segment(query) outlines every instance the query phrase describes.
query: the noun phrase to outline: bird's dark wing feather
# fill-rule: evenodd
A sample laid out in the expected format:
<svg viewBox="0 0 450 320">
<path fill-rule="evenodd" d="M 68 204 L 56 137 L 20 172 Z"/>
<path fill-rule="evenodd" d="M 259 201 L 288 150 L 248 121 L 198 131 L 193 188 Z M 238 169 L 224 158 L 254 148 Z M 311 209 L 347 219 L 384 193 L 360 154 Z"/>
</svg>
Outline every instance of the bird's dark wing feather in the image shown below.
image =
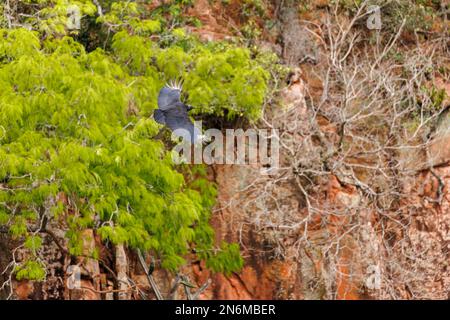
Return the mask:
<svg viewBox="0 0 450 320">
<path fill-rule="evenodd" d="M 158 105 L 159 109 L 163 110 L 167 110 L 175 106 L 179 103 L 181 103 L 180 98 L 181 90 L 177 89 L 170 88 L 166 86 L 160 90 L 158 98 Z"/>
<path fill-rule="evenodd" d="M 157 122 L 161 124 L 165 124 L 166 122 L 165 116 L 163 111 L 159 109 L 156 109 L 154 112 L 153 116 L 156 122 Z"/>
<path fill-rule="evenodd" d="M 200 129 L 196 128 L 188 116 L 185 106 L 180 107 L 171 109 L 164 112 L 165 116 L 165 124 L 173 131 L 175 131 L 176 136 L 182 137 L 186 140 L 190 140 L 192 142 L 196 142 L 200 137 Z"/>
<path fill-rule="evenodd" d="M 181 106 L 180 106 L 168 110 L 164 112 L 166 123 L 166 124 L 171 130 L 175 130 L 180 128 L 189 129 L 193 124 L 191 120 L 189 118 L 186 110 Z"/>
</svg>

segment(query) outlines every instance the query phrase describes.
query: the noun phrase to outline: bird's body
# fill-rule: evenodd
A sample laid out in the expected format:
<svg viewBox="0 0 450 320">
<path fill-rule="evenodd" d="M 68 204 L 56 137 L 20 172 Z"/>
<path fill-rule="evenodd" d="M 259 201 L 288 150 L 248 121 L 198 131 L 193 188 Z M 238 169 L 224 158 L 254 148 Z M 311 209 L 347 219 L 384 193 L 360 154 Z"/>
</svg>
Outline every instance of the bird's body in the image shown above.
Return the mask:
<svg viewBox="0 0 450 320">
<path fill-rule="evenodd" d="M 201 140 L 201 132 L 192 122 L 189 117 L 188 112 L 192 107 L 186 105 L 180 100 L 181 90 L 182 88 L 180 83 L 170 83 L 163 87 L 160 91 L 158 98 L 158 109 L 155 110 L 153 117 L 157 122 L 166 126 L 172 130 L 176 136 L 181 137 L 185 140 L 195 143 Z"/>
</svg>

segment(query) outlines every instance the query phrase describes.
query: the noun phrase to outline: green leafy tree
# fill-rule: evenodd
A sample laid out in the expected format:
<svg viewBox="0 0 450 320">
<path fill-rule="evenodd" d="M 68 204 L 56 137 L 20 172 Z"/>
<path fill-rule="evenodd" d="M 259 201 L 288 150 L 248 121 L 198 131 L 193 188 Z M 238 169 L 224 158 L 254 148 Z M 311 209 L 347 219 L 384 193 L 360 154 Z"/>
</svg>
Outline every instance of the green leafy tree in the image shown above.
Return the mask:
<svg viewBox="0 0 450 320">
<path fill-rule="evenodd" d="M 28 14 L 23 17 L 3 6 L 2 11 L 8 11 L 1 22 L 4 28 L 0 30 L 0 225 L 6 226 L 14 237 L 22 239 L 30 258 L 16 268 L 16 278 L 42 279 L 45 275 L 45 267 L 39 258 L 43 220 L 53 220 L 66 227 L 70 254 L 82 255 L 81 232 L 87 228 L 94 228 L 103 240 L 149 251 L 159 256 L 163 269 L 176 270 L 185 263 L 186 254 L 194 252 L 215 271 L 228 272 L 240 269 L 243 262 L 237 245 L 224 243 L 217 249 L 214 244 L 214 233 L 209 221 L 216 194 L 214 186 L 201 173 L 203 169 L 194 167 L 196 177 L 188 182 L 172 162 L 171 155 L 160 140 L 153 139 L 161 127 L 150 117 L 155 108 L 158 91 L 167 80 L 181 77 L 185 80 L 186 98 L 198 114 L 233 117 L 244 116 L 253 121 L 258 119 L 269 81 L 266 62 L 274 60 L 252 55 L 249 50 L 226 43 L 202 43 L 181 28 L 167 30 L 161 16 L 157 19 L 142 18 L 142 10 L 135 2 L 116 1 L 99 15 L 97 6 L 90 1 L 43 0 L 27 0 L 20 5 Z M 108 29 L 111 35 L 107 49 L 97 48 L 89 52 L 77 39 L 81 36 L 66 29 L 67 7 L 76 4 L 84 16 L 97 16 L 97 22 Z"/>
</svg>

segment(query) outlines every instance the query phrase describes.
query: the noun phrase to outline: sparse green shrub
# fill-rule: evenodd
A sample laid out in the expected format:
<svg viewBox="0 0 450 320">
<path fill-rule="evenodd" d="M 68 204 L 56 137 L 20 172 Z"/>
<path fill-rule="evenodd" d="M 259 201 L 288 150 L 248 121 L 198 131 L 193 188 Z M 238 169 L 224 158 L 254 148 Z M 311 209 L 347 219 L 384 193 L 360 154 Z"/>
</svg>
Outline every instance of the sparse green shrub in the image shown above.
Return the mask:
<svg viewBox="0 0 450 320">
<path fill-rule="evenodd" d="M 375 5 L 379 6 L 380 8 L 382 24 L 382 31 L 390 33 L 394 33 L 398 31 L 405 19 L 404 30 L 409 31 L 419 30 L 424 31 L 429 30 L 432 25 L 433 21 L 436 17 L 436 13 L 439 7 L 439 3 L 435 1 L 423 0 L 398 0 L 394 1 L 386 0 L 335 0 L 330 2 L 337 5 L 351 14 L 355 14 L 360 6 L 364 4 L 367 7 Z"/>
</svg>

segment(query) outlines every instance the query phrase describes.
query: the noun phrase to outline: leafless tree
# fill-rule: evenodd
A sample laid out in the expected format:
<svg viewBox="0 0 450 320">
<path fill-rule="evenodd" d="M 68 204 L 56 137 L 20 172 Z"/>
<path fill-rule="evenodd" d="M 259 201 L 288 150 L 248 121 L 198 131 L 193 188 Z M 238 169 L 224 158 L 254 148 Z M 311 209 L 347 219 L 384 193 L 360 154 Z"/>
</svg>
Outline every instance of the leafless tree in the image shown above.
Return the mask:
<svg viewBox="0 0 450 320">
<path fill-rule="evenodd" d="M 321 49 L 317 64 L 308 75 L 320 79 L 320 90 L 314 90 L 302 81 L 300 69 L 293 77 L 290 86 L 278 95 L 284 105 L 268 100 L 262 125 L 279 130 L 279 140 L 282 152 L 280 168 L 275 175 L 255 177 L 239 193 L 247 195 L 230 200 L 247 212 L 240 228 L 256 230 L 262 240 L 271 243 L 273 257 L 295 261 L 311 260 L 311 266 L 320 261 L 319 277 L 313 281 L 316 292 L 323 292 L 321 298 L 337 298 L 339 283 L 344 281 L 356 284 L 355 290 L 379 298 L 444 298 L 441 293 L 423 290 L 423 286 L 449 273 L 443 269 L 448 252 L 445 247 L 440 248 L 442 254 L 433 255 L 431 247 L 442 246 L 436 238 L 418 239 L 412 230 L 420 217 L 418 205 L 410 200 L 419 172 L 430 171 L 434 179 L 439 182 L 439 189 L 427 200 L 439 205 L 444 191 L 444 182 L 434 170 L 438 156 L 429 152 L 446 107 L 436 97 L 436 89 L 432 84 L 438 73 L 439 68 L 448 63 L 448 37 L 439 34 L 424 44 L 417 40 L 416 45 L 403 46 L 400 42 L 405 23 L 393 34 L 366 30 L 361 24 L 367 17 L 367 7 L 363 4 L 352 18 L 340 16 L 336 7 L 330 9 L 321 25 L 303 20 L 304 26 L 316 38 Z M 352 290 L 351 286 L 344 286 L 344 290 Z"/>
</svg>

